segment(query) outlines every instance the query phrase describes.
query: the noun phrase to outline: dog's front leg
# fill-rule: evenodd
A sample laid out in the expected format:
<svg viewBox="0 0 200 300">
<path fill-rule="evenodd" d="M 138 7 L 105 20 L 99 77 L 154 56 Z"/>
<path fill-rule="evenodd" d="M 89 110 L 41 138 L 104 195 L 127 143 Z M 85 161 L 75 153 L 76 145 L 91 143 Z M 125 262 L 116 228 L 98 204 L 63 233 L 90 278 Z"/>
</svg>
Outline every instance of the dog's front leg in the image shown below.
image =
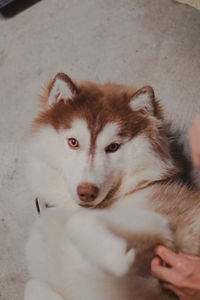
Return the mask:
<svg viewBox="0 0 200 300">
<path fill-rule="evenodd" d="M 136 241 L 133 244 L 140 247 L 145 242 L 148 247 L 161 243 L 170 247 L 172 244 L 172 235 L 167 220 L 162 216 L 154 212 L 142 209 L 138 209 L 132 212 L 123 211 L 118 212 L 108 211 L 82 211 L 73 215 L 67 225 L 68 234 L 71 239 L 76 245 L 80 252 L 86 256 L 90 261 L 117 276 L 121 276 L 127 273 L 134 261 L 135 253 L 134 249 L 127 250 L 128 248 L 128 240 Z"/>
<path fill-rule="evenodd" d="M 145 209 L 136 209 L 132 211 L 111 211 L 104 212 L 101 216 L 101 220 L 106 224 L 110 231 L 114 232 L 117 235 L 126 239 L 127 240 L 131 240 L 135 246 L 140 248 L 142 244 L 146 243 L 149 247 L 159 243 L 163 244 L 169 247 L 171 247 L 173 243 L 173 235 L 168 220 L 164 216 L 157 213 L 153 211 Z"/>
<path fill-rule="evenodd" d="M 82 211 L 77 213 L 72 216 L 67 224 L 67 229 L 68 235 L 79 250 L 90 262 L 99 267 L 117 276 L 122 276 L 126 274 L 130 268 L 134 261 L 135 253 L 133 249 L 128 250 L 126 240 L 116 235 L 110 231 L 107 227 L 105 223 L 102 219 L 102 213 L 98 211 Z"/>
<path fill-rule="evenodd" d="M 24 300 L 64 300 L 61 296 L 52 290 L 50 286 L 46 283 L 37 279 L 31 279 L 26 285 L 24 295 Z"/>
</svg>

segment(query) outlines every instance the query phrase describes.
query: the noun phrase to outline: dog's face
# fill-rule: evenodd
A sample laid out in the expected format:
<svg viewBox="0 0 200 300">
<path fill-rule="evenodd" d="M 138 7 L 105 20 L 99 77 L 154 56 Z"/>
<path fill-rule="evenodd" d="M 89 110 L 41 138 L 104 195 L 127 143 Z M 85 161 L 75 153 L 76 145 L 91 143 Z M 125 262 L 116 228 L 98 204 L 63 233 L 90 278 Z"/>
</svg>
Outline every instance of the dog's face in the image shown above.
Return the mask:
<svg viewBox="0 0 200 300">
<path fill-rule="evenodd" d="M 90 83 L 74 84 L 68 76 L 60 72 L 50 84 L 44 97 L 46 107 L 35 121 L 35 133 L 33 138 L 37 148 L 37 152 L 41 159 L 58 171 L 63 178 L 67 188 L 76 202 L 80 205 L 86 207 L 94 207 L 104 200 L 108 195 L 112 189 L 119 185 L 124 174 L 133 172 L 147 165 L 150 158 L 149 154 L 153 148 L 155 148 L 153 136 L 150 139 L 150 135 L 155 133 L 158 121 L 159 109 L 155 100 L 153 90 L 149 87 L 145 87 L 136 92 L 128 91 L 122 86 L 107 84 L 103 86 Z M 156 150 L 161 152 L 161 148 Z"/>
</svg>

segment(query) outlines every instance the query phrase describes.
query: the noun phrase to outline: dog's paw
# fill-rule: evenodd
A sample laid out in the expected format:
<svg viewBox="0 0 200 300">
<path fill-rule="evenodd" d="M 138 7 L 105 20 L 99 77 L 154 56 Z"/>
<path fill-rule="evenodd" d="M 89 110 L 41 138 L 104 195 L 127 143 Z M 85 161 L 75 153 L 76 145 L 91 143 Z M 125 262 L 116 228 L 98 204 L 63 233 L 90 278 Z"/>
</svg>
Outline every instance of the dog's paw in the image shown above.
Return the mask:
<svg viewBox="0 0 200 300">
<path fill-rule="evenodd" d="M 135 255 L 135 249 L 127 250 L 127 242 L 122 238 L 109 231 L 108 229 L 101 221 L 98 214 L 88 214 L 81 212 L 73 216 L 68 223 L 67 226 L 68 235 L 73 243 L 86 258 L 95 265 L 104 270 L 116 276 L 122 276 L 126 274 L 129 270 L 134 261 Z"/>
<path fill-rule="evenodd" d="M 104 269 L 109 272 L 118 277 L 124 276 L 129 270 L 133 263 L 135 258 L 135 250 L 133 249 L 127 250 L 127 243 L 122 239 L 117 238 L 116 241 L 116 245 L 110 249 L 109 253 L 105 253 L 104 258 Z"/>
</svg>

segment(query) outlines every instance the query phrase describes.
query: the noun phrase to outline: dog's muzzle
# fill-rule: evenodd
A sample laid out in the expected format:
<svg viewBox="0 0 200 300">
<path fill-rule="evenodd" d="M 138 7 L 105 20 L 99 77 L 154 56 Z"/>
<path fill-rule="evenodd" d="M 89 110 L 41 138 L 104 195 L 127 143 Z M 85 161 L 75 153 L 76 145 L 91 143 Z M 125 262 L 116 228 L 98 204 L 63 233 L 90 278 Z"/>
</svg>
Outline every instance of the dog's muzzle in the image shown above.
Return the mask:
<svg viewBox="0 0 200 300">
<path fill-rule="evenodd" d="M 99 193 L 99 188 L 93 184 L 91 183 L 86 182 L 82 182 L 77 188 L 77 192 L 78 196 L 82 203 L 79 205 L 81 205 L 85 207 L 86 205 L 91 206 L 92 202 L 96 199 Z"/>
</svg>

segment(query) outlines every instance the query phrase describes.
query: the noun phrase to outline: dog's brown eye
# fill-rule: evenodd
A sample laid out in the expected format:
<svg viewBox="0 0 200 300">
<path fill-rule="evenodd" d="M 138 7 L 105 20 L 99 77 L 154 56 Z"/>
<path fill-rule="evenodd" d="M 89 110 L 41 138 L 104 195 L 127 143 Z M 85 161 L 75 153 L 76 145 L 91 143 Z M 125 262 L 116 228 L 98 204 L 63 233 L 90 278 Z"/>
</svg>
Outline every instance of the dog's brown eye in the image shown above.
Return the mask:
<svg viewBox="0 0 200 300">
<path fill-rule="evenodd" d="M 79 148 L 79 144 L 77 140 L 74 138 L 69 138 L 68 141 L 68 145 L 72 148 L 77 150 Z"/>
<path fill-rule="evenodd" d="M 105 148 L 105 152 L 108 153 L 116 152 L 119 148 L 121 146 L 117 143 L 113 143 L 111 144 Z"/>
</svg>

